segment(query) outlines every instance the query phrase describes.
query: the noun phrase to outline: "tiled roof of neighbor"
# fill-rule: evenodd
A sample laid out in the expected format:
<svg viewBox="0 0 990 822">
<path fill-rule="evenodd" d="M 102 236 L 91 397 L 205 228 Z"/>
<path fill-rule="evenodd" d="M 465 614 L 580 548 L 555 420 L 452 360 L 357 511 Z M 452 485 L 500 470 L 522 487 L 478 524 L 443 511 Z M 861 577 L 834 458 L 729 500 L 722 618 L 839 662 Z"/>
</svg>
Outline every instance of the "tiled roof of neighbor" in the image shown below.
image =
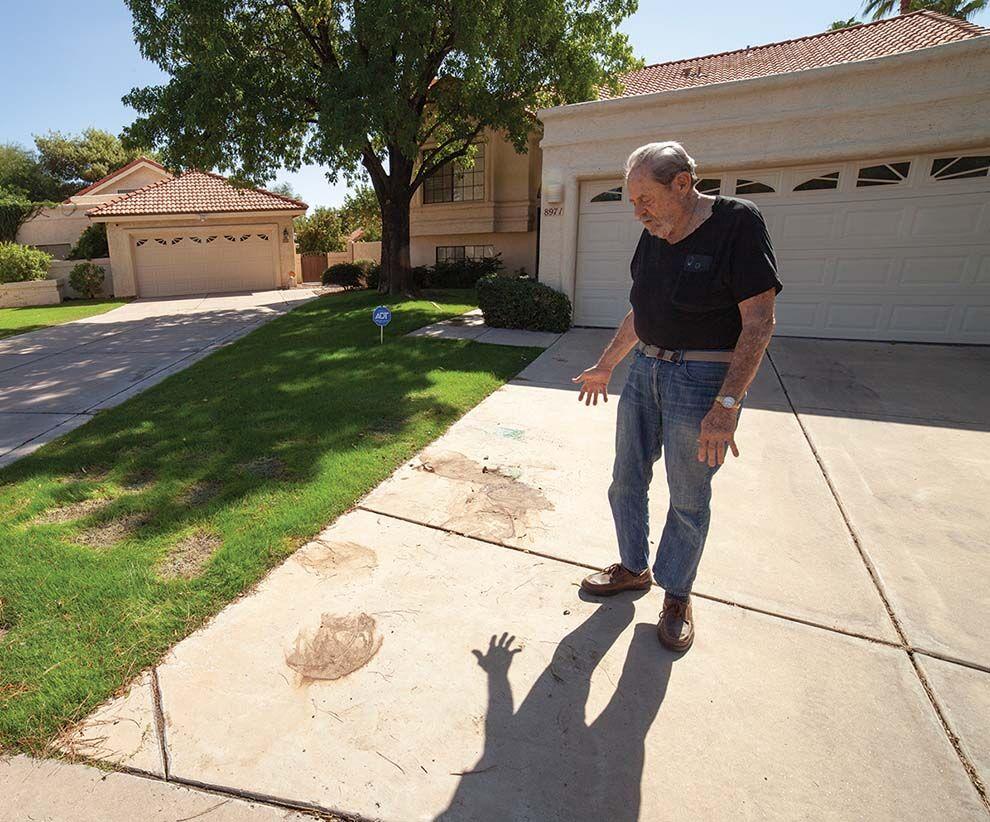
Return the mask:
<svg viewBox="0 0 990 822">
<path fill-rule="evenodd" d="M 141 156 L 131 161 L 125 165 L 113 171 L 96 181 L 76 192 L 71 196 L 80 196 L 86 194 L 111 179 L 127 171 L 141 163 L 145 163 L 154 166 L 163 172 L 168 173 L 166 168 L 156 161 L 147 157 Z M 64 200 L 67 204 L 70 200 Z"/>
<path fill-rule="evenodd" d="M 888 56 L 988 35 L 990 29 L 931 11 L 925 10 L 834 31 L 829 31 L 796 39 L 724 53 L 648 66 L 623 76 L 624 90 L 618 95 L 602 94 L 604 99 L 669 91 L 737 80 L 749 79 Z"/>
<path fill-rule="evenodd" d="M 295 210 L 308 208 L 307 204 L 263 189 L 251 188 L 237 188 L 221 175 L 197 170 L 190 170 L 178 176 L 150 184 L 87 212 L 90 217 L 204 213 L 220 213 Z"/>
</svg>

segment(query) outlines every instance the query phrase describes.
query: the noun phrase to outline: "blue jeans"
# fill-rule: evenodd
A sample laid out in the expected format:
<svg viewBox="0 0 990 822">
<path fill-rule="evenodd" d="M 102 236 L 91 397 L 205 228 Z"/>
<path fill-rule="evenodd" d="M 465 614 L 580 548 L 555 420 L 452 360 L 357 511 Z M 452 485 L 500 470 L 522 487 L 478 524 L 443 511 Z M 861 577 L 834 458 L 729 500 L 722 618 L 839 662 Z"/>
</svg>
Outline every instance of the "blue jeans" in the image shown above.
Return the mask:
<svg viewBox="0 0 990 822">
<path fill-rule="evenodd" d="M 616 529 L 621 564 L 628 570 L 638 574 L 650 566 L 648 495 L 654 464 L 663 452 L 670 494 L 670 504 L 653 567 L 654 580 L 670 595 L 681 598 L 689 597 L 705 543 L 710 521 L 711 480 L 718 469 L 697 460 L 700 425 L 720 391 L 729 363 L 688 360 L 674 363 L 651 358 L 636 349 L 627 381 L 621 393 L 617 411 L 616 450 L 612 481 L 608 494 Z"/>
</svg>

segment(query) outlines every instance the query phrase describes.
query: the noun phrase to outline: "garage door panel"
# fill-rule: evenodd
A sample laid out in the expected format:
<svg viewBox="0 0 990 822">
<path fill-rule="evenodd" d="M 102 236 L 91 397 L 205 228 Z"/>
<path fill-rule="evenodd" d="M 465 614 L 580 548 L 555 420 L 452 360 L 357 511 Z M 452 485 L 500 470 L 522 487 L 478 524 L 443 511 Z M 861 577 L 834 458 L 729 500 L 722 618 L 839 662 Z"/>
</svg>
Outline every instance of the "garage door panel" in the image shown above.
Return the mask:
<svg viewBox="0 0 990 822">
<path fill-rule="evenodd" d="M 955 307 L 951 304 L 935 305 L 927 304 L 925 305 L 896 305 L 892 308 L 888 331 L 895 333 L 905 333 L 944 336 L 950 331 Z"/>
<path fill-rule="evenodd" d="M 952 239 L 987 239 L 981 236 L 981 227 L 985 222 L 986 205 L 970 195 L 944 203 L 919 204 L 915 209 L 911 231 L 911 235 L 917 238 Z"/>
<path fill-rule="evenodd" d="M 273 226 L 223 226 L 208 229 L 185 229 L 163 230 L 133 235 L 133 249 L 138 295 L 143 296 L 168 296 L 199 293 L 270 289 L 276 286 L 277 256 Z"/>
<path fill-rule="evenodd" d="M 888 256 L 869 257 L 861 255 L 844 257 L 836 261 L 834 280 L 836 286 L 855 288 L 865 288 L 883 286 L 893 281 L 894 261 Z"/>
<path fill-rule="evenodd" d="M 898 282 L 906 287 L 919 286 L 961 286 L 965 279 L 968 256 L 919 255 L 910 257 L 904 260 Z"/>
</svg>

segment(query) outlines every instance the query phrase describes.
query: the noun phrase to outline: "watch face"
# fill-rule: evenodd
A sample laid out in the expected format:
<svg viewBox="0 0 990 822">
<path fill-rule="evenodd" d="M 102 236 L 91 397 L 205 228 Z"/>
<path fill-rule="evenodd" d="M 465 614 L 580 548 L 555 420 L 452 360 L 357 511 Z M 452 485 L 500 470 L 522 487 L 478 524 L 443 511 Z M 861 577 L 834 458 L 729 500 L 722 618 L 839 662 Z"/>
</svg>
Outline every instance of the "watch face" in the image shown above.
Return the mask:
<svg viewBox="0 0 990 822">
<path fill-rule="evenodd" d="M 725 396 L 721 398 L 721 404 L 726 408 L 732 408 L 735 406 L 736 402 L 734 398 L 729 396 Z"/>
</svg>

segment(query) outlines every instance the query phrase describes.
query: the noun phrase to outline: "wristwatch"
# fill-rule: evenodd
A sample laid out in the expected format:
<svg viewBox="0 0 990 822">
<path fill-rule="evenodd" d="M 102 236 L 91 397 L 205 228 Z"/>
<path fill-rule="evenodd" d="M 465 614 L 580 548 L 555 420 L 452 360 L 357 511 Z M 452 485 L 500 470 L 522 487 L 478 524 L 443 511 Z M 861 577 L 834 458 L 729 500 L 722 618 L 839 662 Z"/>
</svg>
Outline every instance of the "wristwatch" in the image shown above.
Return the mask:
<svg viewBox="0 0 990 822">
<path fill-rule="evenodd" d="M 727 395 L 719 395 L 715 398 L 715 402 L 719 404 L 723 407 L 730 410 L 737 410 L 739 406 L 739 401 L 734 397 Z"/>
</svg>

